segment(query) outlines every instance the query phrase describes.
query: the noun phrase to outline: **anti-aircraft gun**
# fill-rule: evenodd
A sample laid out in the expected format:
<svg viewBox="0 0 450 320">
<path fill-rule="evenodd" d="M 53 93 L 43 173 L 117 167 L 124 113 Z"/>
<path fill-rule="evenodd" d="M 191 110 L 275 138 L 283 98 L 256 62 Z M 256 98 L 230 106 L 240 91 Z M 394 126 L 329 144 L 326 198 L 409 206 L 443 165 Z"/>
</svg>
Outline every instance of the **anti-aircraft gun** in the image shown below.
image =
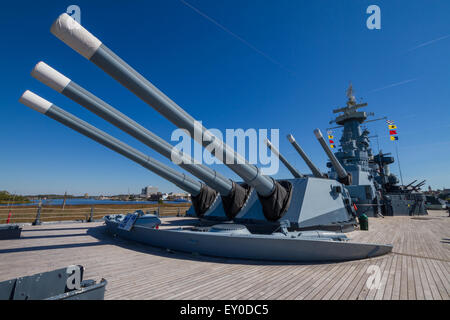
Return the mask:
<svg viewBox="0 0 450 320">
<path fill-rule="evenodd" d="M 406 185 L 399 185 L 399 179 L 395 175 L 391 173 L 389 166 L 396 160 L 388 153 L 383 153 L 381 152 L 373 157 L 375 181 L 378 183 L 378 187 L 381 192 L 383 199 L 382 211 L 384 215 L 422 215 L 427 214 L 425 206 L 426 196 L 420 191 L 420 187 L 425 184 L 425 180 L 422 181 L 414 185 L 417 181 L 417 179 Z"/>
</svg>

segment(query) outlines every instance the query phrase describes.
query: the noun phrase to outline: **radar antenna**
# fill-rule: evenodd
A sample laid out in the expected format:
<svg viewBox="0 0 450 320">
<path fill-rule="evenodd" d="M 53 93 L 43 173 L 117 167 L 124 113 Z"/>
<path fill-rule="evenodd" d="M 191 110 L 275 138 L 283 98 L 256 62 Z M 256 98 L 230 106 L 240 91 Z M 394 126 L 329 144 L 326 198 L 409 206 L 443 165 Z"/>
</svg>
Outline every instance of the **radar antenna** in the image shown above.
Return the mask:
<svg viewBox="0 0 450 320">
<path fill-rule="evenodd" d="M 344 115 L 348 115 L 352 113 L 355 113 L 359 108 L 367 106 L 367 103 L 360 103 L 358 104 L 354 95 L 353 87 L 351 81 L 348 88 L 346 91 L 346 96 L 348 97 L 348 101 L 346 102 L 346 106 L 344 107 L 333 110 L 333 113 L 339 113 L 343 111 Z M 330 123 L 335 122 L 335 120 L 330 122 Z"/>
<path fill-rule="evenodd" d="M 347 106 L 348 106 L 356 104 L 356 99 L 354 95 L 353 94 L 353 89 L 351 81 L 349 85 L 349 86 L 346 92 L 346 96 L 347 96 L 349 100 L 348 99 Z"/>
</svg>

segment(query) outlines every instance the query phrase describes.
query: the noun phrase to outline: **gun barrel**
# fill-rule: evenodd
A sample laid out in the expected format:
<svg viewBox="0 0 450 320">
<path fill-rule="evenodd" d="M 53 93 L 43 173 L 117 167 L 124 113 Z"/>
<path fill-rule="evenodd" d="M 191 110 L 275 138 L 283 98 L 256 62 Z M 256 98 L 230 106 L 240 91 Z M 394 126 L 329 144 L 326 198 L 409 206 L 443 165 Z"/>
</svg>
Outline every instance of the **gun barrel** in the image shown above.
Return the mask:
<svg viewBox="0 0 450 320">
<path fill-rule="evenodd" d="M 407 188 L 412 185 L 417 181 L 417 179 L 413 181 L 409 184 L 404 187 Z"/>
<path fill-rule="evenodd" d="M 177 164 L 195 176 L 204 181 L 207 185 L 220 192 L 221 196 L 226 196 L 231 192 L 234 182 L 208 167 L 195 163 L 191 157 L 177 149 L 160 137 L 145 128 L 116 109 L 80 86 L 76 83 L 48 65 L 43 62 L 39 62 L 34 68 L 31 75 L 45 84 L 66 96 L 97 115 L 121 129 L 164 156 Z"/>
<path fill-rule="evenodd" d="M 310 169 L 314 176 L 319 178 L 323 178 L 324 176 L 320 171 L 313 163 L 300 146 L 296 141 L 292 134 L 289 134 L 287 137 L 290 142 L 296 150 L 300 155 Z"/>
<path fill-rule="evenodd" d="M 343 180 L 348 178 L 348 174 L 346 170 L 343 167 L 335 156 L 329 148 L 325 141 L 321 132 L 319 129 L 315 129 L 314 132 L 315 135 L 325 152 L 328 156 L 340 180 Z"/>
<path fill-rule="evenodd" d="M 184 174 L 180 173 L 158 161 L 129 146 L 115 138 L 84 121 L 67 112 L 48 101 L 28 90 L 23 93 L 19 101 L 23 104 L 61 123 L 86 136 L 139 164 L 151 171 L 173 183 L 185 191 L 190 193 L 194 196 L 200 194 L 202 187 L 201 183 L 190 178 Z"/>
<path fill-rule="evenodd" d="M 215 149 L 214 155 L 225 164 L 251 186 L 255 188 L 260 196 L 271 196 L 275 192 L 276 182 L 271 178 L 261 174 L 260 170 L 255 166 L 250 164 L 220 139 L 215 136 L 185 111 L 113 52 L 98 39 L 64 12 L 52 25 L 51 32 L 70 47 L 95 64 L 104 71 L 111 76 L 178 127 L 187 130 L 195 140 L 210 150 Z"/>
<path fill-rule="evenodd" d="M 424 180 L 418 183 L 418 184 L 414 186 L 416 188 L 421 186 L 425 184 L 426 180 Z"/>
<path fill-rule="evenodd" d="M 291 173 L 295 178 L 302 178 L 303 176 L 299 171 L 292 166 L 282 154 L 280 154 L 279 150 L 267 139 L 266 138 L 266 143 L 269 148 L 280 160 L 286 167 Z"/>
</svg>

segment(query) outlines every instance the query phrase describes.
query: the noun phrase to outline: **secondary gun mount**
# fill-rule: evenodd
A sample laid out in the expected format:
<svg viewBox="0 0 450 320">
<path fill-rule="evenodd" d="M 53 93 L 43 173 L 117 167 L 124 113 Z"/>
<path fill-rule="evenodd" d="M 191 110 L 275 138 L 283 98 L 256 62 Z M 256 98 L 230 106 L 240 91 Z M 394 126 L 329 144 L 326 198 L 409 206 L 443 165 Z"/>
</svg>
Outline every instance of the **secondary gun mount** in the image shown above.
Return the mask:
<svg viewBox="0 0 450 320">
<path fill-rule="evenodd" d="M 190 194 L 195 199 L 199 198 L 204 200 L 195 207 L 197 215 L 201 217 L 211 206 L 217 197 L 216 192 L 207 186 L 198 181 L 196 181 L 181 173 L 148 156 L 82 120 L 55 105 L 30 91 L 28 90 L 23 93 L 19 100 L 23 104 L 51 118 L 76 131 L 135 162 L 165 179 L 173 183 Z M 193 204 L 197 203 L 193 200 Z"/>
<path fill-rule="evenodd" d="M 426 180 L 424 180 L 422 181 L 417 184 L 413 186 L 412 187 L 413 190 L 417 191 L 425 184 Z"/>
<path fill-rule="evenodd" d="M 417 179 L 413 181 L 409 184 L 405 186 L 405 189 L 411 186 L 416 182 L 417 182 Z"/>
<path fill-rule="evenodd" d="M 194 139 L 205 147 L 216 150 L 212 153 L 223 162 L 249 185 L 255 189 L 263 206 L 264 216 L 271 221 L 275 221 L 281 218 L 289 206 L 291 197 L 291 184 L 287 182 L 278 182 L 270 177 L 261 174 L 260 169 L 248 163 L 248 161 L 237 153 L 220 139 L 211 133 L 184 110 L 125 62 L 93 35 L 64 12 L 52 25 L 51 32 L 70 47 L 92 62 L 177 126 L 188 131 Z"/>
</svg>

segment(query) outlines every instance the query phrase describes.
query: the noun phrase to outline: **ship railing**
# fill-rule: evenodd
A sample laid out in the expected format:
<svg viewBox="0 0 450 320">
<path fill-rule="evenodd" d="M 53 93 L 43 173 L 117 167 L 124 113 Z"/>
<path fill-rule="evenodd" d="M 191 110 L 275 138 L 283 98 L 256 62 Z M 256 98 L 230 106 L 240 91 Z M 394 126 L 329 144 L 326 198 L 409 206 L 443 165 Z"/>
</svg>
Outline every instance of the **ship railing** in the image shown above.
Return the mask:
<svg viewBox="0 0 450 320">
<path fill-rule="evenodd" d="M 0 224 L 15 223 L 33 223 L 37 218 L 42 222 L 71 221 L 89 221 L 98 220 L 107 215 L 116 214 L 126 214 L 137 210 L 141 210 L 146 213 L 154 213 L 161 217 L 178 216 L 185 216 L 187 211 L 192 204 L 186 203 L 168 204 L 164 203 L 162 204 L 141 205 L 129 206 L 113 205 L 109 206 L 101 205 L 84 206 L 79 208 L 67 206 L 63 208 L 60 206 L 42 206 L 39 211 L 39 206 L 13 206 L 0 208 Z"/>
</svg>

